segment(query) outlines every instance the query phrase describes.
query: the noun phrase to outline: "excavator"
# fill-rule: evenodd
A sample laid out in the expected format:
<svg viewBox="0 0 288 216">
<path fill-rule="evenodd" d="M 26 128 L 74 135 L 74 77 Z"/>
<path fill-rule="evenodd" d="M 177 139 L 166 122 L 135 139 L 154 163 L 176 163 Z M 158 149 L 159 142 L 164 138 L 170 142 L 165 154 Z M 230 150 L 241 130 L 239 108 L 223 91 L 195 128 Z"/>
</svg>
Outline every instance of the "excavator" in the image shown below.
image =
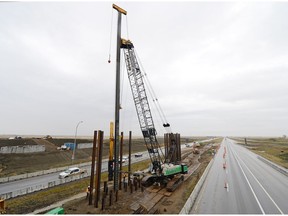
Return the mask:
<svg viewBox="0 0 288 216">
<path fill-rule="evenodd" d="M 176 164 L 171 162 L 171 157 L 169 157 L 173 154 L 174 148 L 170 149 L 168 153 L 164 157 L 164 155 L 156 137 L 157 133 L 154 124 L 145 88 L 144 83 L 143 77 L 144 75 L 141 70 L 138 63 L 134 49 L 133 43 L 129 40 L 121 39 L 121 49 L 123 50 L 125 59 L 127 72 L 130 85 L 136 110 L 140 126 L 151 162 L 151 175 L 148 175 L 143 178 L 141 184 L 145 187 L 147 187 L 157 183 L 166 186 L 168 191 L 174 191 L 184 180 L 183 174 L 188 173 L 188 168 L 186 164 Z M 167 128 L 167 127 L 171 127 L 169 123 L 164 123 L 163 126 Z"/>
</svg>

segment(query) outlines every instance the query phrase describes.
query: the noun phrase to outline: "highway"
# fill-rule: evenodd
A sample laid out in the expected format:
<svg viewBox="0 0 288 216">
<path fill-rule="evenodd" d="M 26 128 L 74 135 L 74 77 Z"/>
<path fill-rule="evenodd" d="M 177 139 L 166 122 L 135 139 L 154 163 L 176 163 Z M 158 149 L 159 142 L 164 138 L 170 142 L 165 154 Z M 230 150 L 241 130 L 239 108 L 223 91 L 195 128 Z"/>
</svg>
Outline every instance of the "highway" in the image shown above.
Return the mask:
<svg viewBox="0 0 288 216">
<path fill-rule="evenodd" d="M 38 188 L 36 187 L 42 188 L 43 185 L 47 186 L 49 182 L 60 181 L 58 177 L 59 173 L 60 172 L 55 172 L 57 173 L 52 173 L 44 175 L 29 178 L 3 183 L 0 184 L 0 198 L 2 194 L 12 193 L 16 193 L 18 191 L 22 190 L 26 191 L 28 187 L 29 188 Z M 131 163 L 134 163 L 149 159 L 149 155 L 147 151 L 142 151 L 144 152 L 139 152 L 137 153 L 142 153 L 142 157 L 134 157 L 134 154 L 131 155 Z M 108 161 L 107 159 L 103 159 L 102 164 L 102 172 L 106 172 L 108 169 Z M 79 166 L 82 168 L 87 170 L 89 177 L 91 174 L 91 165 L 87 165 L 89 166 Z M 208 142 L 214 139 L 207 139 L 209 140 L 204 140 L 198 142 Z M 124 162 L 122 166 L 128 165 L 128 162 Z M 181 147 L 182 149 L 186 148 L 184 143 Z M 162 148 L 162 151 L 164 151 L 164 148 Z M 64 178 L 62 181 L 66 182 L 65 181 Z M 128 155 L 123 155 L 126 156 Z"/>
<path fill-rule="evenodd" d="M 48 182 L 59 181 L 60 181 L 58 177 L 59 176 L 59 172 L 55 172 L 57 173 L 52 173 L 44 175 L 18 180 L 0 184 L 0 195 L 21 190 L 24 190 L 31 187 L 35 188 L 35 187 L 48 184 Z M 148 152 L 143 152 L 143 156 L 141 157 L 136 158 L 131 156 L 131 163 L 133 163 L 148 159 Z M 108 161 L 109 160 L 105 159 L 102 162 L 102 172 L 106 172 L 108 169 Z M 91 165 L 87 166 L 80 167 L 87 170 L 89 177 L 91 173 Z M 124 162 L 126 163 L 123 163 L 123 166 L 128 165 L 128 162 Z M 64 181 L 66 180 L 61 180 Z"/>
<path fill-rule="evenodd" d="M 190 213 L 193 214 L 288 214 L 288 177 L 260 160 L 259 160 L 258 156 L 245 148 L 236 144 L 233 140 L 225 138 L 222 142 L 219 150 L 215 157 L 215 159 L 201 190 Z"/>
</svg>

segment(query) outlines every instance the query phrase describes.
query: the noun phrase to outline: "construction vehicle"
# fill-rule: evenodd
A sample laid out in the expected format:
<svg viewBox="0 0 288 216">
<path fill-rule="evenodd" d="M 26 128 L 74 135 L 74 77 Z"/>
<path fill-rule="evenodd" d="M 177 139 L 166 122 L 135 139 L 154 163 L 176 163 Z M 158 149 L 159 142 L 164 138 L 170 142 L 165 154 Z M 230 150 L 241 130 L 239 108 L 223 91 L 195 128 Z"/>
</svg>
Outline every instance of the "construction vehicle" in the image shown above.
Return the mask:
<svg viewBox="0 0 288 216">
<path fill-rule="evenodd" d="M 182 183 L 184 179 L 183 174 L 187 173 L 188 169 L 186 164 L 173 164 L 170 159 L 173 152 L 173 148 L 170 149 L 164 157 L 164 155 L 156 137 L 157 133 L 154 124 L 144 84 L 143 76 L 145 75 L 141 72 L 135 53 L 133 43 L 129 40 L 121 39 L 121 48 L 124 52 L 124 54 L 128 76 L 136 110 L 140 126 L 149 155 L 151 162 L 151 175 L 145 176 L 142 180 L 142 185 L 147 187 L 155 183 L 159 183 L 166 186 L 169 186 L 169 190 L 172 191 L 176 189 L 178 185 Z M 163 126 L 167 128 L 167 127 L 171 127 L 169 123 L 164 123 Z"/>
</svg>

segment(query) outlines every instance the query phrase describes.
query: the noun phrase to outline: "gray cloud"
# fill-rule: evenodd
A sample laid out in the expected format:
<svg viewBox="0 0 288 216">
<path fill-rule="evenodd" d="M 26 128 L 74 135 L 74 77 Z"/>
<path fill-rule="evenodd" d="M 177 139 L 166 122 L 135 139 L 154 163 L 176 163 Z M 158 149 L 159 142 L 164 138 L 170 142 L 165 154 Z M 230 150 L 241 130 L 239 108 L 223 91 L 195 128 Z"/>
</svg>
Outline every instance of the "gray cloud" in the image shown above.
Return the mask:
<svg viewBox="0 0 288 216">
<path fill-rule="evenodd" d="M 122 36 L 132 40 L 145 70 L 172 127 L 173 131 L 186 135 L 253 135 L 280 136 L 287 133 L 288 100 L 287 96 L 288 64 L 288 25 L 288 2 L 195 2 L 119 2 L 119 5 L 128 11 L 128 17 L 123 17 Z M 84 121 L 79 128 L 79 135 L 92 135 L 94 129 L 103 129 L 108 136 L 109 130 L 109 122 L 114 119 L 116 22 L 117 14 L 112 8 L 112 2 L 9 2 L 1 3 L 0 12 L 0 75 L 1 119 L 0 134 L 32 134 L 73 135 L 77 122 Z M 136 114 L 124 67 L 123 66 L 122 85 L 121 129 L 125 131 L 132 130 L 135 134 L 140 135 Z M 165 133 L 156 112 L 151 102 L 152 111 L 159 134 Z M 111 64 L 107 64 L 110 43 L 111 15 L 113 15 L 111 50 Z"/>
</svg>

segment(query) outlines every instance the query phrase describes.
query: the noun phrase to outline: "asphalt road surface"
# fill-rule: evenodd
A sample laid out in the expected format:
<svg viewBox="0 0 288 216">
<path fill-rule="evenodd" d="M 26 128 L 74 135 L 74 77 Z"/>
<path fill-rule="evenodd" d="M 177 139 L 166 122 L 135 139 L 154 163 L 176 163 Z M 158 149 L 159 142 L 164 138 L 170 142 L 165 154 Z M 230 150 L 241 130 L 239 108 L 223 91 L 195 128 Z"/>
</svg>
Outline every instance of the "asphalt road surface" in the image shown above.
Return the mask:
<svg viewBox="0 0 288 216">
<path fill-rule="evenodd" d="M 257 155 L 229 139 L 225 138 L 222 143 L 214 162 L 194 205 L 190 213 L 197 214 L 288 214 L 288 177 L 273 168 L 260 160 Z"/>
</svg>

